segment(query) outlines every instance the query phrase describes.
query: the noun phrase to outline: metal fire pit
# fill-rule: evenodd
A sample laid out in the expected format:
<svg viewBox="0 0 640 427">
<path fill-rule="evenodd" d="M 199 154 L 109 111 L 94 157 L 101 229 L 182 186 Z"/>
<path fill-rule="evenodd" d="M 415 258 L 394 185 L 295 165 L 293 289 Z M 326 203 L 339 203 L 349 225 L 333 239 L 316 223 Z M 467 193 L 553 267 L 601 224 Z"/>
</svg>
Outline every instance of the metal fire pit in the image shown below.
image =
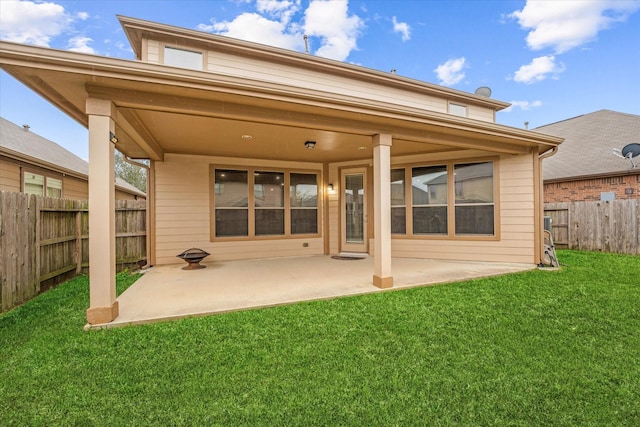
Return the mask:
<svg viewBox="0 0 640 427">
<path fill-rule="evenodd" d="M 199 264 L 202 260 L 210 254 L 203 250 L 198 248 L 190 248 L 181 253 L 177 257 L 182 259 L 189 264 L 181 269 L 186 270 L 192 270 L 206 268 L 206 266 Z"/>
</svg>

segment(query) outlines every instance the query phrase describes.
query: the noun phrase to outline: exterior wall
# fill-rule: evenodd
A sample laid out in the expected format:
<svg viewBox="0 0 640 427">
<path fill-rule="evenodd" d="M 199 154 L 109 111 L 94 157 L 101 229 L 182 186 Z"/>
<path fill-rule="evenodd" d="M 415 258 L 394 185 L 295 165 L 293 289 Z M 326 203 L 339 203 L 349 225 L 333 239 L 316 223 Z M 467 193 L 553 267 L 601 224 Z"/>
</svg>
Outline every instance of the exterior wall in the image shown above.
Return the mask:
<svg viewBox="0 0 640 427">
<path fill-rule="evenodd" d="M 203 69 L 207 71 L 254 80 L 265 81 L 299 87 L 308 90 L 314 90 L 324 93 L 336 93 L 342 96 L 350 96 L 377 101 L 386 104 L 396 104 L 408 107 L 443 113 L 448 113 L 448 99 L 420 94 L 411 91 L 381 86 L 373 83 L 357 81 L 345 77 L 333 76 L 329 81 L 324 73 L 307 70 L 303 72 L 298 68 L 214 51 L 204 51 L 204 56 L 206 63 Z M 147 40 L 147 57 L 141 60 L 155 63 L 162 63 L 164 43 L 154 40 Z M 475 106 L 468 106 L 468 118 L 490 122 L 495 122 L 495 114 L 494 109 Z"/>
<path fill-rule="evenodd" d="M 241 259 L 267 258 L 277 256 L 299 256 L 320 255 L 324 253 L 323 237 L 324 223 L 319 224 L 320 237 L 309 237 L 277 239 L 271 238 L 265 239 L 211 241 L 211 199 L 210 166 L 257 166 L 283 168 L 315 170 L 322 172 L 322 165 L 313 163 L 269 162 L 247 159 L 228 158 L 166 154 L 164 162 L 155 162 L 155 217 L 156 265 L 182 263 L 176 256 L 185 250 L 194 247 L 202 249 L 212 254 L 205 261 L 217 261 Z M 308 247 L 303 247 L 303 243 L 308 243 Z"/>
<path fill-rule="evenodd" d="M 496 201 L 496 206 L 499 210 L 499 224 L 495 224 L 499 240 L 479 239 L 450 239 L 392 238 L 392 253 L 394 257 L 496 262 L 535 263 L 534 238 L 535 234 L 534 213 L 535 204 L 534 197 L 534 182 L 533 159 L 531 155 L 518 156 L 502 157 L 496 164 L 495 178 L 499 180 L 499 194 Z"/>
<path fill-rule="evenodd" d="M 0 191 L 20 192 L 20 168 L 17 164 L 0 159 Z"/>
<path fill-rule="evenodd" d="M 84 180 L 79 179 L 70 177 L 63 177 L 63 197 L 74 200 L 88 200 L 88 182 Z"/>
<path fill-rule="evenodd" d="M 611 192 L 615 194 L 615 199 L 623 200 L 626 199 L 640 199 L 640 172 L 636 174 L 610 177 L 548 183 L 544 183 L 544 203 L 551 203 L 580 201 L 597 201 L 601 200 L 601 193 L 607 192 Z"/>
</svg>

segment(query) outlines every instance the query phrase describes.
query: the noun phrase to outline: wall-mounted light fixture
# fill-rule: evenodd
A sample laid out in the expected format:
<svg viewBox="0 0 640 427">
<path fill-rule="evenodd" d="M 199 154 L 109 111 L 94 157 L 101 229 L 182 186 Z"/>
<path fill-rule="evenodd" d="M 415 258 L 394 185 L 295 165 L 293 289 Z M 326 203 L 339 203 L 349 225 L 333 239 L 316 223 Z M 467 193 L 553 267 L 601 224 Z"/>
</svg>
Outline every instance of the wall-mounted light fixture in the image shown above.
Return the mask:
<svg viewBox="0 0 640 427">
<path fill-rule="evenodd" d="M 328 188 L 329 191 L 333 191 L 334 189 L 334 187 L 332 183 L 329 183 L 327 188 Z"/>
<path fill-rule="evenodd" d="M 109 137 L 110 137 L 110 141 L 114 144 L 117 144 L 119 140 L 113 132 L 110 132 Z"/>
<path fill-rule="evenodd" d="M 308 149 L 313 149 L 315 147 L 316 143 L 315 141 L 306 141 L 304 144 L 304 146 Z"/>
</svg>

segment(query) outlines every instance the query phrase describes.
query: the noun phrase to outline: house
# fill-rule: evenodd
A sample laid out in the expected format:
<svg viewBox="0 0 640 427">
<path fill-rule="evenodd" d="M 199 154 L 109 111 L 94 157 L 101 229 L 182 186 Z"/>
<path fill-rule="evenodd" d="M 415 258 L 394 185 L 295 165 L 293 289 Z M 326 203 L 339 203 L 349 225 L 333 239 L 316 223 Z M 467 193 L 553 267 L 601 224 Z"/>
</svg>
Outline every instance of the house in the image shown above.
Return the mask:
<svg viewBox="0 0 640 427">
<path fill-rule="evenodd" d="M 612 153 L 614 149 L 621 150 L 629 144 L 640 144 L 640 116 L 608 110 L 601 110 L 536 128 L 538 132 L 559 136 L 565 139 L 557 154 L 544 162 L 544 199 L 545 203 L 623 199 L 640 199 L 640 157 L 633 159 L 637 167 L 628 159 L 618 157 Z"/>
<path fill-rule="evenodd" d="M 393 286 L 392 257 L 427 258 L 539 264 L 543 250 L 541 162 L 562 142 L 562 138 L 496 124 L 495 114 L 510 104 L 501 101 L 358 66 L 268 46 L 132 18 L 118 16 L 137 58 L 127 60 L 0 42 L 0 67 L 89 129 L 91 295 L 87 318 L 89 323 L 108 323 L 118 315 L 113 264 L 113 145 L 129 157 L 150 159 L 149 206 L 150 264 L 175 264 L 177 255 L 191 246 L 206 250 L 215 261 L 243 259 L 358 253 L 373 256 L 372 284 L 383 289 Z"/>
<path fill-rule="evenodd" d="M 88 163 L 57 144 L 30 131 L 28 125 L 20 126 L 0 117 L 0 191 L 21 192 L 45 196 L 78 200 L 88 200 Z M 115 178 L 115 198 L 121 200 L 145 199 L 145 193 L 120 178 Z"/>
</svg>

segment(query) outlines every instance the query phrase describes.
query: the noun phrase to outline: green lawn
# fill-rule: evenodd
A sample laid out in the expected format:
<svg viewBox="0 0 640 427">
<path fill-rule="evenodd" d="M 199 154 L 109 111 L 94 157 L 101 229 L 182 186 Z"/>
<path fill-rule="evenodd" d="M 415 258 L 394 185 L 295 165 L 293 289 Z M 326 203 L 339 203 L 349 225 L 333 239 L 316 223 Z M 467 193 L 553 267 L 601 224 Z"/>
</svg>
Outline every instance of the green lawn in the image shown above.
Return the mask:
<svg viewBox="0 0 640 427">
<path fill-rule="evenodd" d="M 0 317 L 0 425 L 49 426 L 53 425 L 104 426 L 286 425 L 367 426 L 448 425 L 583 425 L 640 426 L 640 258 L 631 256 L 561 251 L 562 272 L 536 271 L 474 281 L 315 302 L 118 329 L 83 332 L 84 316 L 88 301 L 87 278 L 77 278 Z M 135 280 L 135 276 L 118 275 L 120 291 Z"/>
</svg>

